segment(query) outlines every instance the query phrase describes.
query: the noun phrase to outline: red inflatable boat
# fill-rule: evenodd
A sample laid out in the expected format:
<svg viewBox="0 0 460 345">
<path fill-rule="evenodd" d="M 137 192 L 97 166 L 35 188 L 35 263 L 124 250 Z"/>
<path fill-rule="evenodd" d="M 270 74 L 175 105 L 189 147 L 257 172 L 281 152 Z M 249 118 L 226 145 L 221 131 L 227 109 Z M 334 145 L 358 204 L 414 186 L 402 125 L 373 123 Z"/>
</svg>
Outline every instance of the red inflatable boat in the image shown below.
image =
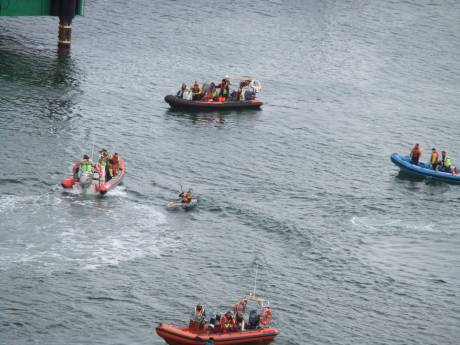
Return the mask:
<svg viewBox="0 0 460 345">
<path fill-rule="evenodd" d="M 271 310 L 267 303 L 262 298 L 252 295 L 246 295 L 244 298 L 236 303 L 231 312 L 227 312 L 216 325 L 211 319 L 209 322 L 191 320 L 188 327 L 176 327 L 164 324 L 159 324 L 156 328 L 157 334 L 161 337 L 170 345 L 239 345 L 262 344 L 267 344 L 275 339 L 279 332 L 277 329 L 268 326 L 271 320 L 272 316 Z M 244 319 L 246 304 L 251 301 L 257 303 L 261 309 L 259 315 L 256 310 L 252 310 L 247 325 L 244 320 L 238 324 L 233 321 L 231 316 L 227 319 L 227 315 L 232 315 L 234 321 L 236 315 L 243 315 L 241 319 Z M 253 312 L 256 316 L 256 324 L 251 321 Z"/>
<path fill-rule="evenodd" d="M 93 172 L 86 174 L 79 172 L 80 161 L 77 161 L 73 166 L 72 171 L 69 175 L 69 177 L 63 180 L 61 184 L 65 189 L 76 189 L 84 192 L 97 193 L 103 195 L 121 183 L 125 174 L 125 163 L 123 159 L 119 158 L 118 163 L 118 167 L 115 175 L 110 180 L 106 181 L 105 174 L 105 170 L 97 163 L 95 164 Z"/>
</svg>

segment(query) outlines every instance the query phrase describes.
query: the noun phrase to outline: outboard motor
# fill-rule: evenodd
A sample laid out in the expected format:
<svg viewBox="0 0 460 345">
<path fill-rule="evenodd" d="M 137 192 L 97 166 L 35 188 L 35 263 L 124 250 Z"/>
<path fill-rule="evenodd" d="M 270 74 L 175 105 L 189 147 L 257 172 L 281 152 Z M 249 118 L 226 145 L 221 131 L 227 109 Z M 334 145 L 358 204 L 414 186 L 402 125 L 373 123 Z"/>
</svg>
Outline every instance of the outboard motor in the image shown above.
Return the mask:
<svg viewBox="0 0 460 345">
<path fill-rule="evenodd" d="M 250 90 L 246 90 L 244 94 L 245 100 L 254 100 L 256 98 L 256 94 L 255 92 Z"/>
<path fill-rule="evenodd" d="M 93 173 L 91 172 L 82 172 L 80 178 L 80 184 L 81 188 L 85 190 L 89 188 L 91 186 L 93 177 Z"/>
<path fill-rule="evenodd" d="M 256 329 L 259 325 L 260 321 L 260 316 L 257 310 L 256 311 L 255 309 L 250 311 L 248 323 L 248 328 L 252 329 Z"/>
</svg>

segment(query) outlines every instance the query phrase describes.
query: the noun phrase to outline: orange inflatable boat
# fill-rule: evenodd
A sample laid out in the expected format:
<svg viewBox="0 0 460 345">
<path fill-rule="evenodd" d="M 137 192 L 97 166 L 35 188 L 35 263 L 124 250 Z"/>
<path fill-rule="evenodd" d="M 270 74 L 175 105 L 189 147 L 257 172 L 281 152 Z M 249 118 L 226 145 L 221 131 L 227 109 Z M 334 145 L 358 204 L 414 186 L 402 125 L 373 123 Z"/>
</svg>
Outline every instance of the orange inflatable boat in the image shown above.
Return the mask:
<svg viewBox="0 0 460 345">
<path fill-rule="evenodd" d="M 94 164 L 94 169 L 92 173 L 83 173 L 79 171 L 80 161 L 77 161 L 72 168 L 72 173 L 70 173 L 68 178 L 64 179 L 61 184 L 64 189 L 76 189 L 84 192 L 97 193 L 103 195 L 121 183 L 125 174 L 125 163 L 123 159 L 119 158 L 116 173 L 111 179 L 107 180 L 105 170 L 99 163 Z"/>
<path fill-rule="evenodd" d="M 199 332 L 191 331 L 189 327 L 177 328 L 170 325 L 159 324 L 156 328 L 157 334 L 165 340 L 170 345 L 205 345 L 205 343 L 217 345 L 256 344 L 267 344 L 275 339 L 279 332 L 277 329 L 271 327 L 251 330 L 238 331 L 225 333 L 219 332 Z"/>
<path fill-rule="evenodd" d="M 252 295 L 246 295 L 244 298 L 237 302 L 231 311 L 220 317 L 217 323 L 213 318 L 208 322 L 205 321 L 205 315 L 203 312 L 201 321 L 191 320 L 188 327 L 176 327 L 160 323 L 156 328 L 157 334 L 161 337 L 170 345 L 238 345 L 261 344 L 267 344 L 275 339 L 279 332 L 277 329 L 268 326 L 272 318 L 272 313 L 267 301 L 267 304 L 262 298 Z M 244 318 L 247 302 L 256 302 L 259 306 L 258 310 L 252 310 L 248 318 Z M 237 318 L 236 315 L 241 315 L 239 322 L 234 322 Z"/>
</svg>

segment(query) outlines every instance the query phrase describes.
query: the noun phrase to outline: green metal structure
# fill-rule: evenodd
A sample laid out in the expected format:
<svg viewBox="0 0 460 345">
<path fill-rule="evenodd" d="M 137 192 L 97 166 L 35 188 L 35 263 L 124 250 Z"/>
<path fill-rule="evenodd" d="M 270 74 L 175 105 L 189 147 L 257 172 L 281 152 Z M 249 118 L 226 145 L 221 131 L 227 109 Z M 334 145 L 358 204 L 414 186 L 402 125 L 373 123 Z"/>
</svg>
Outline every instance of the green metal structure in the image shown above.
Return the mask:
<svg viewBox="0 0 460 345">
<path fill-rule="evenodd" d="M 59 16 L 58 48 L 70 48 L 71 40 L 72 19 L 77 15 L 83 15 L 84 0 L 0 0 L 0 16 Z"/>
<path fill-rule="evenodd" d="M 56 6 L 60 5 L 58 3 L 64 2 L 57 0 L 0 0 L 0 16 L 55 16 L 59 14 L 56 11 Z M 83 15 L 84 0 L 80 0 L 76 2 L 75 15 Z"/>
</svg>

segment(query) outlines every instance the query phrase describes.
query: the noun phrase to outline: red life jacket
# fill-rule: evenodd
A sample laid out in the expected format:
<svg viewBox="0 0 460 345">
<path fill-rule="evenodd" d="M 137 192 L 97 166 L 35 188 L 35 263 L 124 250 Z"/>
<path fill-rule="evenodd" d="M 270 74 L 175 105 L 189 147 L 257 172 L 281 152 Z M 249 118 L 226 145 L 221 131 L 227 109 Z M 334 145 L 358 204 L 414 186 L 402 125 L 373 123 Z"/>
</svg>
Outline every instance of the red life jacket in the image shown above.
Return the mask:
<svg viewBox="0 0 460 345">
<path fill-rule="evenodd" d="M 236 329 L 236 323 L 234 318 L 233 317 L 229 318 L 225 315 L 221 317 L 220 324 L 222 331 L 225 332 L 232 331 Z"/>
</svg>

